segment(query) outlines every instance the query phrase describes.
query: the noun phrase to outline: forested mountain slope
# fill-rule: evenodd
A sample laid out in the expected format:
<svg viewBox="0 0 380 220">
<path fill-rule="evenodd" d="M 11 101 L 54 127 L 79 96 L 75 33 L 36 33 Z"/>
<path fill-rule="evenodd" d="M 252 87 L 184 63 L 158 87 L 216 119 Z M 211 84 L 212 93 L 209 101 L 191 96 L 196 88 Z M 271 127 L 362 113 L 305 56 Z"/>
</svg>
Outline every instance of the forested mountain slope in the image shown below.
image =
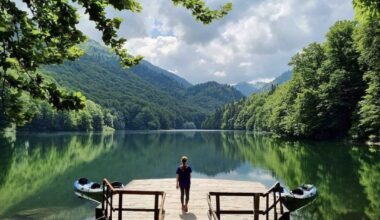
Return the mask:
<svg viewBox="0 0 380 220">
<path fill-rule="evenodd" d="M 48 76 L 52 78 L 62 86 L 76 91 L 79 90 L 89 99 L 109 110 L 112 115 L 114 115 L 119 129 L 123 128 L 125 123 L 125 128 L 130 129 L 159 129 L 182 128 L 186 122 L 192 122 L 199 128 L 206 115 L 228 102 L 235 101 L 243 97 L 242 94 L 235 89 L 227 85 L 222 85 L 214 82 L 193 86 L 185 80 L 171 73 L 153 65 L 145 61 L 134 67 L 128 70 L 123 69 L 120 65 L 117 58 L 106 48 L 93 41 L 91 41 L 82 46 L 87 53 L 77 61 L 67 61 L 61 65 L 55 65 L 45 66 L 42 71 Z"/>
<path fill-rule="evenodd" d="M 185 93 L 185 100 L 188 100 L 189 103 L 194 103 L 198 105 L 203 111 L 210 111 L 210 109 L 216 109 L 222 106 L 227 103 L 241 99 L 244 96 L 240 92 L 231 86 L 227 85 L 222 85 L 216 82 L 210 82 L 199 84 L 188 88 Z"/>
<path fill-rule="evenodd" d="M 143 60 L 140 64 L 134 67 L 130 68 L 130 71 L 143 79 L 156 86 L 166 91 L 173 92 L 175 91 L 184 89 L 192 86 L 192 84 L 180 77 L 163 69 L 153 65 L 152 64 L 148 62 Z"/>
</svg>

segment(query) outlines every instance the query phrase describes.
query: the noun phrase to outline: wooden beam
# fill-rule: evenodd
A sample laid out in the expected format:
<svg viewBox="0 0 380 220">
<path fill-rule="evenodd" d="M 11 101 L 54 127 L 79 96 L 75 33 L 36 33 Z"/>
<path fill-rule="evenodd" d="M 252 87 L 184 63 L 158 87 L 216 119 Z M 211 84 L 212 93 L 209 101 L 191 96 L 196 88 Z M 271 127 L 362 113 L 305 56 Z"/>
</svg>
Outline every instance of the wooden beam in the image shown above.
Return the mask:
<svg viewBox="0 0 380 220">
<path fill-rule="evenodd" d="M 121 220 L 122 220 L 122 216 L 123 202 L 123 195 L 121 194 L 119 194 L 119 200 L 118 215 L 118 219 Z"/>
<path fill-rule="evenodd" d="M 234 196 L 249 197 L 253 197 L 257 195 L 262 196 L 265 194 L 261 193 L 257 193 L 241 192 L 210 192 L 208 193 L 212 196 Z"/>
<path fill-rule="evenodd" d="M 154 210 L 154 220 L 159 220 L 159 214 L 158 216 L 159 212 L 159 208 L 158 210 L 159 202 L 159 198 L 157 194 L 155 195 Z"/>
<path fill-rule="evenodd" d="M 221 213 L 220 206 L 220 196 L 218 195 L 216 195 L 216 214 L 218 218 L 219 220 L 220 218 Z"/>
</svg>

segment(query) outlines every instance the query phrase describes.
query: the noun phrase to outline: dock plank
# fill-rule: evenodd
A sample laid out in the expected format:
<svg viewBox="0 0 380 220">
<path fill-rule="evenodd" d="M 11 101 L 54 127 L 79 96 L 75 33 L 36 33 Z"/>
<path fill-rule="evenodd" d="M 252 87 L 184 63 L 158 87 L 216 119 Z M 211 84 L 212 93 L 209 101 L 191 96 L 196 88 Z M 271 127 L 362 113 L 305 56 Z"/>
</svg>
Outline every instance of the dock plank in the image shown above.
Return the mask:
<svg viewBox="0 0 380 220">
<path fill-rule="evenodd" d="M 165 204 L 165 220 L 176 220 L 180 219 L 187 220 L 199 220 L 208 219 L 207 214 L 208 209 L 207 198 L 207 193 L 211 191 L 218 192 L 254 192 L 263 193 L 268 190 L 263 184 L 249 181 L 224 180 L 214 179 L 203 179 L 193 178 L 190 191 L 189 211 L 187 213 L 181 212 L 180 193 L 175 186 L 175 178 L 169 179 L 155 179 L 133 180 L 124 188 L 130 190 L 142 190 L 165 191 L 166 195 Z M 221 209 L 238 210 L 249 209 L 253 210 L 253 197 L 221 197 Z M 154 197 L 150 196 L 124 195 L 123 200 L 123 207 L 134 208 L 154 208 Z M 123 212 L 123 219 L 153 219 L 153 213 L 139 212 Z M 222 215 L 222 219 L 253 219 L 253 215 Z M 260 204 L 260 209 L 265 210 L 265 203 L 264 199 L 261 199 Z M 117 213 L 114 213 L 113 219 L 117 219 Z M 118 198 L 114 198 L 114 204 L 116 204 Z M 273 219 L 273 214 L 269 215 L 269 219 Z M 213 198 L 213 206 L 215 209 L 215 202 Z M 260 219 L 265 219 L 265 216 L 260 216 Z"/>
</svg>

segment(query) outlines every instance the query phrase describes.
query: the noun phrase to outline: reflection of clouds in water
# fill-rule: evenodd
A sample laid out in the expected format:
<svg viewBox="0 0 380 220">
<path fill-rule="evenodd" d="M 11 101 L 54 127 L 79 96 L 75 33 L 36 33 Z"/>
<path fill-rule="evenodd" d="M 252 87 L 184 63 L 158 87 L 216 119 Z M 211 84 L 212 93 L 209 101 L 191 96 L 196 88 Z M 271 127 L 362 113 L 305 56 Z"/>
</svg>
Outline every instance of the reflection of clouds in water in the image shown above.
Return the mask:
<svg viewBox="0 0 380 220">
<path fill-rule="evenodd" d="M 195 171 L 193 172 L 192 176 L 195 178 L 202 178 L 221 179 L 238 180 L 259 182 L 263 184 L 267 187 L 271 187 L 277 181 L 276 179 L 269 170 L 267 170 L 259 168 L 252 167 L 250 164 L 246 163 L 242 163 L 237 169 L 228 172 L 218 173 L 217 175 L 213 176 L 208 176 Z"/>
</svg>

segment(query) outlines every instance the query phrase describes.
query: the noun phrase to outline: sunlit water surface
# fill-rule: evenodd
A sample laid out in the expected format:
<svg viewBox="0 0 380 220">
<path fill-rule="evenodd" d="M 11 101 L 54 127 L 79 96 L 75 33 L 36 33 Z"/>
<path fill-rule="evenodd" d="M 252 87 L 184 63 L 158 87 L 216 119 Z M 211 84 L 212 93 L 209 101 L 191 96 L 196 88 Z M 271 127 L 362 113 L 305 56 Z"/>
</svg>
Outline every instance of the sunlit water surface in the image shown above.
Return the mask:
<svg viewBox="0 0 380 220">
<path fill-rule="evenodd" d="M 0 219 L 94 219 L 95 204 L 75 197 L 73 193 L 73 181 L 82 176 L 99 182 L 105 177 L 113 181 L 120 181 L 127 183 L 133 179 L 156 178 L 174 178 L 180 156 L 187 155 L 194 172 L 193 178 L 213 178 L 257 181 L 269 187 L 277 181 L 291 188 L 303 183 L 312 183 L 318 187 L 319 196 L 313 204 L 293 214 L 293 219 L 380 219 L 380 150 L 373 148 L 339 142 L 299 142 L 278 140 L 267 136 L 246 132 L 192 131 L 161 131 L 157 132 L 118 132 L 107 134 L 61 133 L 48 134 L 44 133 L 9 135 L 0 138 Z"/>
</svg>

